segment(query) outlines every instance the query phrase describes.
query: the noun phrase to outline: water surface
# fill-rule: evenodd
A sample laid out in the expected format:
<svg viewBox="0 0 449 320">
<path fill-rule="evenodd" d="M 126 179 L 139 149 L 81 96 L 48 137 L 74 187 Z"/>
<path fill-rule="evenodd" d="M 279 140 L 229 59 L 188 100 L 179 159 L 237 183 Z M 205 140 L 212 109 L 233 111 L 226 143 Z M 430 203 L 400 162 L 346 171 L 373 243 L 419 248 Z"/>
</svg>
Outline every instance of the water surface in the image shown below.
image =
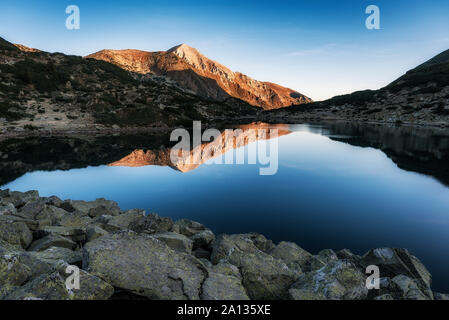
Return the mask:
<svg viewBox="0 0 449 320">
<path fill-rule="evenodd" d="M 348 248 L 359 255 L 374 247 L 404 247 L 420 258 L 433 274 L 435 290 L 449 292 L 449 190 L 447 186 L 449 159 L 449 134 L 443 130 L 338 124 L 292 125 L 288 127 L 289 132 L 279 137 L 279 166 L 277 174 L 270 176 L 259 176 L 259 166 L 247 164 L 224 165 L 214 164 L 212 160 L 189 171 L 183 172 L 168 164 L 161 151 L 168 145 L 161 137 L 145 137 L 97 139 L 40 140 L 25 146 L 19 142 L 2 142 L 8 156 L 2 164 L 0 174 L 7 178 L 3 187 L 23 191 L 35 189 L 43 196 L 56 195 L 61 198 L 92 200 L 101 197 L 117 201 L 122 209 L 141 208 L 175 219 L 187 218 L 201 222 L 217 233 L 232 233 L 259 232 L 276 242 L 283 240 L 292 241 L 314 253 L 325 248 L 339 249 Z M 129 155 L 135 149 L 152 151 L 147 158 L 149 165 L 139 167 L 107 166 Z M 248 153 L 255 148 L 251 144 L 244 147 Z M 18 165 L 17 159 L 27 159 Z"/>
</svg>

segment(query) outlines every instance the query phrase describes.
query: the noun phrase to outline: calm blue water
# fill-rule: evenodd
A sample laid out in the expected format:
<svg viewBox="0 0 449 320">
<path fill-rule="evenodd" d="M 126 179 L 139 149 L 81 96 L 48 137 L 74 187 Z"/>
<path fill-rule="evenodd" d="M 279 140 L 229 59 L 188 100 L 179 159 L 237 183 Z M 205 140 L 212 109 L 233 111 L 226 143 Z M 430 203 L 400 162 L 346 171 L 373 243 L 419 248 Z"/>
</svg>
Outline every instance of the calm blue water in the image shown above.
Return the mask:
<svg viewBox="0 0 449 320">
<path fill-rule="evenodd" d="M 122 209 L 141 208 L 175 219 L 189 218 L 207 225 L 217 233 L 230 233 L 259 232 L 276 242 L 282 240 L 293 241 L 313 253 L 325 248 L 341 249 L 348 248 L 359 255 L 374 247 L 405 247 L 422 260 L 434 276 L 434 289 L 449 292 L 449 189 L 432 177 L 402 170 L 380 150 L 353 146 L 346 143 L 335 141 L 321 134 L 309 132 L 305 126 L 295 126 L 291 134 L 278 138 L 279 148 L 279 168 L 277 174 L 270 176 L 259 176 L 259 165 L 229 165 L 205 164 L 190 172 L 182 173 L 169 167 L 151 166 L 135 168 L 102 166 L 51 172 L 40 171 L 28 173 L 3 187 L 21 191 L 36 189 L 43 196 L 56 195 L 61 198 L 92 200 L 101 197 L 117 201 Z"/>
</svg>

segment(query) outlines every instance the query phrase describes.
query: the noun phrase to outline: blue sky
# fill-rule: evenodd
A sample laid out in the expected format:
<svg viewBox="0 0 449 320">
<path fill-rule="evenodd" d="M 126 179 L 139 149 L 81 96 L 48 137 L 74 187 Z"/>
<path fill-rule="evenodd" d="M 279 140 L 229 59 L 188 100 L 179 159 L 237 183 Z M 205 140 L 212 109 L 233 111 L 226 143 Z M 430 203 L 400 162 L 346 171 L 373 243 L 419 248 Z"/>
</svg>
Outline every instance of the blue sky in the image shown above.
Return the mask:
<svg viewBox="0 0 449 320">
<path fill-rule="evenodd" d="M 256 79 L 278 83 L 299 91 L 317 100 L 362 89 L 374 89 L 384 86 L 410 69 L 449 47 L 449 1 L 445 0 L 356 0 L 236 1 L 232 0 L 184 1 L 173 0 L 119 1 L 44 1 L 17 0 L 2 3 L 0 13 L 0 35 L 10 41 L 52 52 L 57 51 L 69 54 L 85 55 L 105 48 L 114 49 L 132 48 L 153 51 L 165 50 L 180 43 L 185 43 L 197 48 L 207 56 L 224 64 L 233 70 L 243 72 Z M 371 4 L 379 6 L 381 13 L 381 30 L 368 30 L 365 26 L 365 8 Z M 65 8 L 71 4 L 78 5 L 81 13 L 81 30 L 66 30 L 65 25 L 66 15 Z"/>
</svg>

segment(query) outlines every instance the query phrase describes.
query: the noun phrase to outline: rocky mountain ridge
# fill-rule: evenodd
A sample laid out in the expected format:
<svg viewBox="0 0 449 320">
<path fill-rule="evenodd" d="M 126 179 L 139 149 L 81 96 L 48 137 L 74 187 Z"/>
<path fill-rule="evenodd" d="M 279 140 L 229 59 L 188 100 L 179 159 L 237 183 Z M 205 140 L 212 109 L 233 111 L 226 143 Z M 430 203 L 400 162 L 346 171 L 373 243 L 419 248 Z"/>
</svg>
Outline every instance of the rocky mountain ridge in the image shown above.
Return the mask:
<svg viewBox="0 0 449 320">
<path fill-rule="evenodd" d="M 224 101 L 230 97 L 238 98 L 254 106 L 262 107 L 264 109 L 273 109 L 285 107 L 295 104 L 312 103 L 311 99 L 293 90 L 268 82 L 257 81 L 239 72 L 234 72 L 223 65 L 206 57 L 197 50 L 185 44 L 181 44 L 166 51 L 150 52 L 135 50 L 103 50 L 85 57 L 110 62 L 126 70 L 143 74 L 152 74 L 164 76 L 178 83 L 180 87 L 187 89 L 203 97 L 220 101 Z"/>
<path fill-rule="evenodd" d="M 103 129 L 107 127 L 150 127 L 167 128 L 189 124 L 194 120 L 210 122 L 220 119 L 236 119 L 247 116 L 254 117 L 256 111 L 254 107 L 240 100 L 231 97 L 225 101 L 217 101 L 204 98 L 185 90 L 165 79 L 157 76 L 145 76 L 136 72 L 129 72 L 108 62 L 57 53 L 49 53 L 18 47 L 0 38 L 0 132 L 6 132 L 10 130 L 46 130 Z"/>
<path fill-rule="evenodd" d="M 282 121 L 339 120 L 403 124 L 426 125 L 449 126 L 449 49 L 415 68 L 385 87 L 378 90 L 368 90 L 355 92 L 347 95 L 337 96 L 325 101 L 295 106 L 266 113 L 262 120 Z"/>
</svg>

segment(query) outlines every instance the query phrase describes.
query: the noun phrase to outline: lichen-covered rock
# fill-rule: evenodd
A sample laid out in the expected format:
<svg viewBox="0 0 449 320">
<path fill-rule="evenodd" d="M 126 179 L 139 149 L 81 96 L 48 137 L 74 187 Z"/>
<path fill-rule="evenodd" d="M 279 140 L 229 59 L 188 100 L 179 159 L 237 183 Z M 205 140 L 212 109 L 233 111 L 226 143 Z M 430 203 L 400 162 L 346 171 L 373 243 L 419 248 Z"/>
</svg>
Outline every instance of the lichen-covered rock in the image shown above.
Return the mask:
<svg viewBox="0 0 449 320">
<path fill-rule="evenodd" d="M 331 249 L 326 249 L 321 251 L 316 255 L 312 256 L 307 262 L 307 263 L 304 267 L 305 271 L 314 271 L 322 268 L 330 263 L 334 262 L 338 260 L 338 257 L 336 253 Z"/>
<path fill-rule="evenodd" d="M 51 247 L 61 247 L 70 249 L 74 249 L 76 247 L 76 243 L 70 239 L 59 235 L 57 234 L 50 234 L 42 238 L 31 243 L 30 247 L 27 249 L 30 251 L 42 251 L 47 249 Z"/>
<path fill-rule="evenodd" d="M 41 228 L 37 231 L 38 237 L 43 237 L 50 234 L 56 234 L 70 239 L 76 242 L 85 241 L 87 236 L 86 235 L 86 230 L 81 228 L 70 227 L 58 226 L 46 226 L 42 228 Z"/>
<path fill-rule="evenodd" d="M 92 241 L 100 237 L 108 234 L 108 232 L 100 227 L 98 226 L 90 226 L 86 228 L 87 236 L 87 241 Z"/>
<path fill-rule="evenodd" d="M 53 195 L 53 196 L 48 197 L 44 198 L 47 205 L 49 205 L 54 206 L 59 208 L 63 201 L 58 197 Z"/>
<path fill-rule="evenodd" d="M 63 217 L 63 216 L 67 214 L 67 211 L 52 205 L 45 205 L 45 206 L 35 217 L 35 219 L 39 221 L 39 224 L 41 227 L 46 226 L 58 225 L 61 221 Z"/>
<path fill-rule="evenodd" d="M 29 231 L 34 231 L 38 229 L 39 227 L 39 222 L 35 220 L 27 219 L 13 215 L 0 215 L 0 221 L 6 221 L 10 223 L 15 222 L 22 222 L 26 224 L 26 226 L 31 230 Z"/>
<path fill-rule="evenodd" d="M 59 247 L 51 247 L 43 251 L 37 252 L 27 252 L 32 256 L 48 264 L 53 265 L 62 260 L 69 264 L 81 264 L 82 260 L 82 251 L 74 251 L 67 248 Z"/>
<path fill-rule="evenodd" d="M 75 212 L 65 214 L 60 220 L 59 223 L 60 226 L 77 228 L 84 229 L 91 224 L 92 224 L 93 220 L 89 216 L 85 216 L 79 215 L 79 211 L 75 211 Z"/>
<path fill-rule="evenodd" d="M 109 215 L 116 216 L 120 214 L 121 210 L 117 203 L 113 201 L 106 200 L 102 198 L 100 198 L 93 202 L 92 203 L 93 207 L 91 208 L 90 209 L 88 213 L 90 217 L 97 217 L 103 215 Z"/>
<path fill-rule="evenodd" d="M 100 277 L 115 287 L 124 289 L 138 295 L 145 296 L 151 299 L 199 299 L 200 287 L 207 275 L 207 271 L 201 262 L 192 256 L 187 254 L 175 251 L 160 241 L 149 235 L 143 234 L 137 234 L 131 231 L 124 231 L 104 236 L 86 244 L 83 254 L 83 268 Z"/>
<path fill-rule="evenodd" d="M 148 233 L 146 234 L 162 233 L 171 231 L 173 226 L 173 220 L 167 217 L 161 217 L 154 213 L 148 214 L 150 215 L 145 216 L 143 211 L 143 216 L 138 219 L 134 221 L 129 225 L 129 229 L 138 233 Z"/>
<path fill-rule="evenodd" d="M 449 300 L 449 294 L 445 294 L 434 292 L 434 299 L 437 300 Z"/>
<path fill-rule="evenodd" d="M 392 281 L 399 289 L 400 295 L 399 299 L 414 300 L 428 300 L 433 299 L 433 294 L 430 290 L 430 296 L 428 295 L 429 291 L 427 291 L 427 294 L 421 290 L 422 286 L 415 280 L 408 277 L 404 275 L 399 275 L 393 278 L 392 277 Z"/>
<path fill-rule="evenodd" d="M 43 210 L 46 205 L 44 200 L 40 198 L 36 200 L 28 202 L 23 206 L 19 209 L 16 215 L 25 219 L 31 219 L 31 220 L 35 219 L 36 215 L 37 215 Z"/>
<path fill-rule="evenodd" d="M 204 282 L 202 288 L 202 292 L 201 299 L 206 300 L 250 300 L 242 284 L 242 281 L 236 277 L 231 275 L 226 275 L 214 272 L 210 272 L 208 278 Z"/>
<path fill-rule="evenodd" d="M 144 211 L 142 210 L 129 210 L 117 216 L 114 216 L 108 220 L 108 221 L 107 225 L 114 228 L 119 229 L 130 229 L 134 222 L 139 221 L 144 218 Z M 107 228 L 105 230 L 109 231 Z"/>
<path fill-rule="evenodd" d="M 193 243 L 193 247 L 194 249 L 203 248 L 209 248 L 214 240 L 215 240 L 215 236 L 213 232 L 211 230 L 207 229 L 202 231 L 201 231 L 191 236 L 190 239 L 192 239 Z"/>
<path fill-rule="evenodd" d="M 205 264 L 210 274 L 203 284 L 201 299 L 208 300 L 250 300 L 242 283 L 242 277 L 238 268 L 235 266 L 227 262 L 221 262 L 216 265 L 212 265 L 209 261 L 205 261 Z"/>
<path fill-rule="evenodd" d="M 20 221 L 8 216 L 0 216 L 0 238 L 11 244 L 16 245 L 20 245 L 25 249 L 29 246 L 33 239 L 33 235 L 28 227 L 24 222 Z"/>
<path fill-rule="evenodd" d="M 46 263 L 33 256 L 32 253 L 24 251 L 20 245 L 12 245 L 0 239 L 0 258 L 3 257 L 4 259 L 6 256 L 9 260 L 12 259 L 25 266 L 31 271 L 31 277 L 35 277 L 41 274 L 46 273 L 50 270 L 50 266 Z"/>
<path fill-rule="evenodd" d="M 65 274 L 65 268 L 50 274 L 44 274 L 30 281 L 21 287 L 15 290 L 4 298 L 7 300 L 28 300 L 32 299 L 47 300 L 105 300 L 112 296 L 114 290 L 112 286 L 99 278 L 91 275 L 83 270 L 80 270 L 80 285 L 79 289 L 75 289 L 67 288 L 66 282 L 67 278 L 71 274 Z"/>
<path fill-rule="evenodd" d="M 17 256 L 9 254 L 0 254 L 0 287 L 11 286 L 19 286 L 24 283 L 31 277 L 32 273 L 29 267 L 22 263 L 20 261 Z"/>
<path fill-rule="evenodd" d="M 222 234 L 224 235 L 219 235 L 212 245 L 212 250 L 211 261 L 215 264 L 219 263 L 221 259 L 222 260 L 229 260 L 231 256 L 235 260 L 247 253 L 258 253 L 261 251 L 254 242 L 254 234 L 238 234 L 228 235 Z"/>
<path fill-rule="evenodd" d="M 366 276 L 359 271 L 354 264 L 346 260 L 337 260 L 331 262 L 319 270 L 312 271 L 301 275 L 297 281 L 290 288 L 289 293 L 291 299 L 299 299 L 306 300 L 310 299 L 349 300 L 355 300 L 366 299 L 368 292 L 366 285 Z"/>
<path fill-rule="evenodd" d="M 295 269 L 300 270 L 304 269 L 308 262 L 308 261 L 312 256 L 311 254 L 294 243 L 290 242 L 281 242 L 273 248 L 269 253 L 275 258 L 283 260 L 291 269 Z"/>
<path fill-rule="evenodd" d="M 257 245 L 261 245 L 259 238 L 253 234 L 242 234 L 238 235 L 220 235 L 214 243 L 211 260 L 216 264 L 220 262 L 227 261 L 236 266 L 240 269 L 243 279 L 243 284 L 248 294 L 251 299 L 279 299 L 286 298 L 288 293 L 288 289 L 296 280 L 301 272 L 298 270 L 291 270 L 281 259 L 276 259 L 259 249 L 253 239 L 257 239 Z M 267 248 L 264 244 L 262 248 Z"/>
<path fill-rule="evenodd" d="M 13 204 L 11 203 L 1 203 L 0 201 L 0 215 L 13 215 L 17 214 L 17 210 Z"/>
<path fill-rule="evenodd" d="M 361 260 L 362 266 L 375 265 L 380 268 L 380 273 L 382 277 L 390 277 L 392 278 L 400 274 L 405 275 L 413 279 L 420 279 L 427 287 L 431 287 L 431 274 L 421 262 L 406 249 L 388 248 L 380 248 L 371 250 L 364 255 Z"/>
<path fill-rule="evenodd" d="M 193 241 L 185 236 L 181 234 L 179 234 L 172 232 L 168 232 L 164 233 L 154 234 L 153 236 L 157 239 L 163 242 L 171 248 L 178 251 L 183 252 L 190 254 L 192 251 Z"/>
<path fill-rule="evenodd" d="M 103 198 L 99 198 L 94 201 L 70 200 L 65 200 L 57 206 L 67 211 L 72 213 L 77 212 L 78 215 L 83 216 L 88 216 L 95 217 L 99 215 L 105 214 L 112 215 L 117 215 L 120 213 L 120 209 L 117 203 L 113 201 L 107 200 Z M 101 213 L 105 208 L 108 213 Z"/>
<path fill-rule="evenodd" d="M 395 300 L 393 296 L 389 294 L 384 294 L 379 296 L 378 296 L 373 299 L 375 300 Z"/>
<path fill-rule="evenodd" d="M 348 249 L 343 249 L 336 252 L 338 259 L 345 260 L 349 260 L 354 263 L 358 263 L 359 262 L 361 258 L 360 256 L 355 254 Z"/>
<path fill-rule="evenodd" d="M 7 189 L 8 190 L 3 190 L 2 195 L 3 193 L 2 200 L 2 201 L 11 203 L 17 208 L 22 206 L 29 202 L 34 201 L 39 199 L 39 195 L 38 191 L 32 190 L 33 191 L 24 192 L 24 193 L 16 191 L 11 191 Z"/>
</svg>

